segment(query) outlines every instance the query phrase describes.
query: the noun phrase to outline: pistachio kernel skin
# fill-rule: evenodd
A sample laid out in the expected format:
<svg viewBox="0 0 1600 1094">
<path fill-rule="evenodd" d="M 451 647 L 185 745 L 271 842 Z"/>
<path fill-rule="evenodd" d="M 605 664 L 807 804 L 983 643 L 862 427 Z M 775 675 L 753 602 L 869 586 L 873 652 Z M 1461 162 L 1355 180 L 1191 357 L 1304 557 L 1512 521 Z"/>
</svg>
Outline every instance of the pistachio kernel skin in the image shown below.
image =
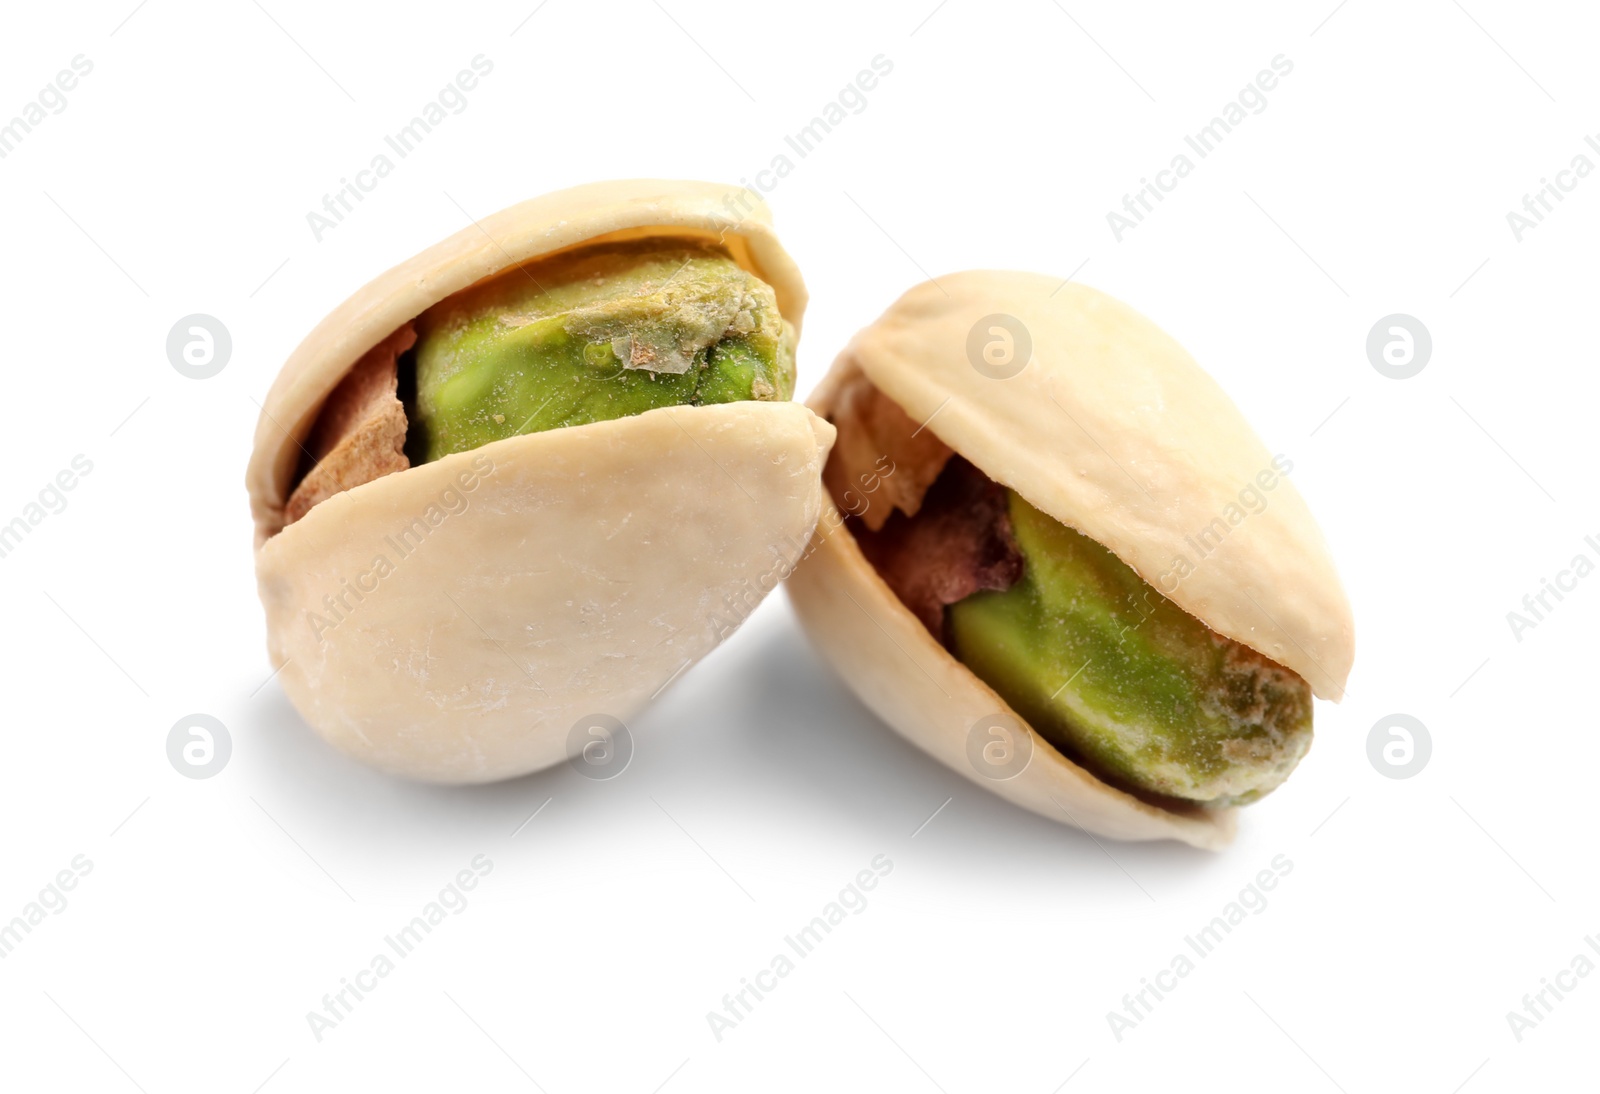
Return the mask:
<svg viewBox="0 0 1600 1094">
<path fill-rule="evenodd" d="M 1284 780 L 1311 746 L 1311 689 L 1302 678 L 1255 651 L 1215 633 L 1158 592 L 1105 547 L 1058 522 L 1009 491 L 1008 508 L 1015 538 L 1025 560 L 1023 578 L 1004 592 L 980 591 L 946 609 L 952 652 L 1051 743 L 1114 784 L 1136 791 L 1219 806 L 1247 804 L 1270 792 Z"/>
<path fill-rule="evenodd" d="M 789 399 L 793 393 L 795 330 L 780 314 L 772 288 L 742 268 L 722 248 L 689 240 L 660 238 L 588 246 L 507 272 L 440 302 L 417 319 L 416 390 L 408 448 L 420 463 L 514 436 L 630 416 L 659 407 Z"/>
</svg>

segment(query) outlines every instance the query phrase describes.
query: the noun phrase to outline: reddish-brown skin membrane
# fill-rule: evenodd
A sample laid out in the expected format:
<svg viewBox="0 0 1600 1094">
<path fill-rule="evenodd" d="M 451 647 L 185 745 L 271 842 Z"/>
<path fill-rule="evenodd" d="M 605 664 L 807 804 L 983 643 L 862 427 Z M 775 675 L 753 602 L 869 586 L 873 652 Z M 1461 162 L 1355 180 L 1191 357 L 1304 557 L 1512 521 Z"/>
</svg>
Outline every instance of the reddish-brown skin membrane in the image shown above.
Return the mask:
<svg viewBox="0 0 1600 1094">
<path fill-rule="evenodd" d="M 896 595 L 940 642 L 946 642 L 944 608 L 982 590 L 1005 591 L 1021 578 L 1025 562 L 1012 537 L 1006 490 L 959 456 L 954 456 L 921 500 L 920 511 L 912 518 L 897 509 L 876 533 L 861 525 L 852 529 L 866 556 Z"/>
<path fill-rule="evenodd" d="M 411 465 L 404 451 L 407 426 L 407 415 L 398 395 L 398 359 L 416 343 L 416 333 L 408 322 L 366 354 L 332 392 L 323 407 L 301 453 L 313 462 L 289 499 L 285 511 L 285 524 L 292 524 L 322 500 L 392 473 L 405 470 Z"/>
</svg>

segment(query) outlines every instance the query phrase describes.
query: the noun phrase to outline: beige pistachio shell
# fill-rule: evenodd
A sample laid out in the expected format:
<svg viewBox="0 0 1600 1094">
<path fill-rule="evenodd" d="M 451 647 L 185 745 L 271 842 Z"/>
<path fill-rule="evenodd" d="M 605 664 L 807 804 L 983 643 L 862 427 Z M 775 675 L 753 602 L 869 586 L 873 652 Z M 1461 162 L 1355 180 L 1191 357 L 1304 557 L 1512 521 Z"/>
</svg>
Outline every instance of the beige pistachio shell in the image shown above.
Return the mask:
<svg viewBox="0 0 1600 1094">
<path fill-rule="evenodd" d="M 575 721 L 599 713 L 627 721 L 644 703 L 705 654 L 773 587 L 816 525 L 822 501 L 820 474 L 834 431 L 800 404 L 739 402 L 694 408 L 662 408 L 631 417 L 510 438 L 382 478 L 322 502 L 258 553 L 259 590 L 267 610 L 270 652 L 284 690 L 305 719 L 335 746 L 382 770 L 435 782 L 480 782 L 511 777 L 561 762 Z"/>
<path fill-rule="evenodd" d="M 835 431 L 800 404 L 744 402 L 653 410 L 636 416 L 515 437 L 392 473 L 330 497 L 284 528 L 284 506 L 305 439 L 330 392 L 368 350 L 439 300 L 518 264 L 588 242 L 665 234 L 719 239 L 743 266 L 773 286 L 783 317 L 799 326 L 807 296 L 797 270 L 774 238 L 767 209 L 746 191 L 703 183 L 638 181 L 590 185 L 531 200 L 480 222 L 376 279 L 325 319 L 291 356 L 265 401 L 247 477 L 256 529 L 258 585 L 267 616 L 269 652 L 282 687 L 305 719 L 335 746 L 385 771 L 436 782 L 482 782 L 520 775 L 563 760 L 574 723 L 595 714 L 626 720 L 720 641 L 775 584 L 812 531 L 823 505 L 821 474 Z"/>
<path fill-rule="evenodd" d="M 1319 694 L 1340 697 L 1354 652 L 1350 609 L 1320 533 L 1292 483 L 1278 475 L 1265 508 L 1230 526 L 1219 547 L 1198 560 L 1189 539 L 1223 518 L 1273 459 L 1229 399 L 1178 345 L 1138 313 L 1097 291 L 1040 275 L 986 271 L 952 275 L 915 287 L 851 342 L 808 402 L 819 415 L 829 416 L 836 392 L 859 372 L 970 462 L 1048 514 L 1107 546 L 1151 583 L 1210 627 L 1300 672 Z M 792 602 L 816 646 L 864 701 L 900 734 L 970 780 L 1035 813 L 1105 836 L 1127 840 L 1176 839 L 1200 848 L 1221 848 L 1234 837 L 1235 809 L 1153 804 L 1105 784 L 1063 756 L 930 635 L 877 574 L 830 503 L 818 527 L 810 555 L 787 582 Z M 1019 774 L 1004 780 L 987 777 L 968 757 L 974 726 L 1000 715 L 1022 728 L 1031 757 Z M 996 379 L 975 367 L 967 349 L 975 326 L 981 348 L 998 316 L 1021 321 L 1031 344 L 1032 358 L 1009 379 Z M 1181 555 L 1196 563 L 1178 584 L 1161 580 Z"/>
</svg>

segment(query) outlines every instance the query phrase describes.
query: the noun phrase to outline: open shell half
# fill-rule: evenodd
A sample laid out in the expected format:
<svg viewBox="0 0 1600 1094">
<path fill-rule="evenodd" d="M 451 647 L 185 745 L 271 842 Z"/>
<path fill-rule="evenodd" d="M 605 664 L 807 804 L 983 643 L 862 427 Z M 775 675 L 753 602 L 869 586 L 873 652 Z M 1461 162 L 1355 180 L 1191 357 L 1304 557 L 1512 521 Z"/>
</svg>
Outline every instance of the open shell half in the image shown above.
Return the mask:
<svg viewBox="0 0 1600 1094">
<path fill-rule="evenodd" d="M 1176 604 L 1216 631 L 1295 671 L 1323 698 L 1341 698 L 1354 653 L 1351 612 L 1320 531 L 1291 481 L 1278 479 L 1265 508 L 1233 523 L 1240 495 L 1273 460 L 1230 399 L 1178 344 L 1138 313 L 1098 291 L 1035 273 L 976 271 L 947 276 L 909 290 L 845 349 L 807 404 L 825 418 L 834 414 L 839 394 L 862 376 L 946 445 L 1043 512 L 1103 545 Z M 902 735 L 962 775 L 1035 813 L 1125 841 L 1173 838 L 1202 848 L 1220 848 L 1233 838 L 1236 810 L 1146 799 L 1111 786 L 1062 755 L 932 636 L 875 571 L 830 500 L 806 560 L 787 582 L 791 598 L 815 645 L 871 709 Z M 974 727 L 996 718 L 1022 728 L 1027 766 L 1005 779 L 990 778 L 968 759 Z M 1022 353 L 1015 371 L 987 368 L 974 352 L 996 326 L 1010 328 Z M 1201 559 L 1191 539 L 1222 518 L 1227 528 Z"/>
<path fill-rule="evenodd" d="M 746 190 L 703 183 L 644 180 L 594 184 L 539 197 L 487 218 L 375 279 L 322 322 L 292 354 L 265 400 L 247 476 L 255 526 L 258 585 L 267 616 L 269 652 L 287 696 L 311 725 L 335 746 L 385 771 L 440 782 L 484 782 L 523 774 L 564 760 L 574 723 L 599 714 L 624 721 L 718 643 L 776 583 L 823 510 L 821 470 L 834 436 L 833 428 L 794 402 L 747 402 L 660 408 L 634 416 L 513 437 L 385 475 L 321 500 L 287 527 L 285 511 L 303 448 L 325 400 L 365 355 L 427 309 L 454 293 L 535 259 L 591 243 L 658 236 L 715 240 L 774 290 L 781 314 L 798 329 L 807 297 L 798 270 L 775 238 L 767 209 Z"/>
</svg>

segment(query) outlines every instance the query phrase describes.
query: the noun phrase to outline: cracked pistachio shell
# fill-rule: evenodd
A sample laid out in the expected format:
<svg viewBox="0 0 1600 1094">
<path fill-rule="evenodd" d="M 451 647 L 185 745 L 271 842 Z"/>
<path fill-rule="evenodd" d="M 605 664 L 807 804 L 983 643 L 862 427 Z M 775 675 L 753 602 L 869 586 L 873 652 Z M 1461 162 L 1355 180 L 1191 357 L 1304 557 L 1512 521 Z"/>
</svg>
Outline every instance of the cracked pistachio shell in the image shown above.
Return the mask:
<svg viewBox="0 0 1600 1094">
<path fill-rule="evenodd" d="M 741 189 L 703 183 L 642 180 L 588 185 L 534 199 L 482 220 L 374 280 L 324 320 L 291 355 L 264 402 L 247 479 L 255 524 L 258 588 L 266 611 L 269 652 L 282 688 L 306 721 L 336 747 L 384 771 L 432 781 L 469 784 L 513 777 L 563 761 L 574 722 L 599 714 L 626 720 L 685 669 L 714 648 L 751 599 L 770 585 L 775 548 L 809 537 L 824 503 L 820 475 L 835 431 L 800 404 L 778 401 L 663 407 L 632 416 L 511 437 L 381 477 L 329 498 L 285 528 L 284 509 L 303 443 L 325 398 L 366 351 L 440 300 L 524 262 L 591 242 L 666 236 L 714 240 L 774 290 L 781 315 L 798 329 L 807 297 L 797 270 L 773 234 L 769 213 Z"/>
<path fill-rule="evenodd" d="M 1290 479 L 1278 475 L 1264 507 L 1231 524 L 1244 491 L 1274 460 L 1229 398 L 1180 346 L 1147 319 L 1103 293 L 1055 277 L 1007 271 L 974 271 L 947 276 L 909 290 L 845 349 L 808 404 L 826 418 L 844 384 L 861 374 L 952 449 L 1045 514 L 1103 545 L 1177 605 L 1212 629 L 1299 673 L 1319 697 L 1340 699 L 1353 657 L 1352 614 L 1320 531 Z M 813 642 L 869 707 L 907 739 L 972 781 L 1040 815 L 1120 840 L 1176 839 L 1204 849 L 1225 846 L 1236 831 L 1236 810 L 1137 797 L 1108 785 L 1058 752 L 929 634 L 876 573 L 829 502 L 808 559 L 787 581 L 791 599 Z M 989 778 L 969 760 L 972 729 L 997 716 L 1021 727 L 1027 766 L 1005 778 Z M 996 321 L 1022 323 L 1032 356 L 1016 374 L 998 379 L 971 356 L 972 332 Z M 1189 541 L 1221 519 L 1228 530 L 1202 559 Z M 1174 576 L 1178 559 L 1192 563 L 1180 580 Z"/>
</svg>

